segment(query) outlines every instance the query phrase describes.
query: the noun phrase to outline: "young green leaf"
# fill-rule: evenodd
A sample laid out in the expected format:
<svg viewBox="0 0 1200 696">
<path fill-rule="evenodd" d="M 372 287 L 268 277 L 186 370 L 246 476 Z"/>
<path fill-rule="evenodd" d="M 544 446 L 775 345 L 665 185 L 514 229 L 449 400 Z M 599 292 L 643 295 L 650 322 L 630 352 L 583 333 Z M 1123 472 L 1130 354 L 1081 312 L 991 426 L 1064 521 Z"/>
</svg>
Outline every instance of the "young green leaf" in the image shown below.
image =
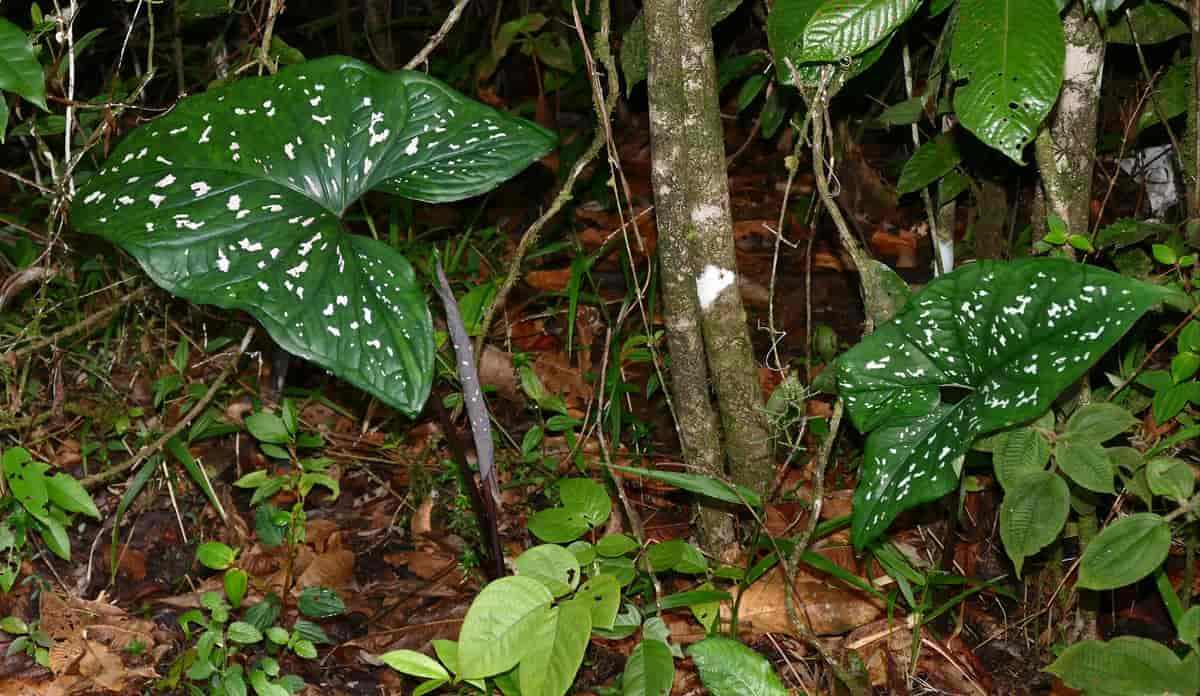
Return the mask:
<svg viewBox="0 0 1200 696">
<path fill-rule="evenodd" d="M 1101 493 L 1114 493 L 1113 480 L 1114 474 L 1113 465 L 1104 448 L 1095 441 L 1079 441 L 1062 438 L 1055 445 L 1054 451 L 1057 464 L 1071 479 L 1081 486 L 1089 490 Z"/>
<path fill-rule="evenodd" d="M 1035 258 L 1008 263 L 982 261 L 965 266 L 932 281 L 892 320 L 839 358 L 837 365 L 838 390 L 854 425 L 867 436 L 863 477 L 855 494 L 852 540 L 859 549 L 882 532 L 900 511 L 942 496 L 957 486 L 959 459 L 978 436 L 1033 419 L 1043 413 L 1063 389 L 1076 380 L 1126 332 L 1136 319 L 1165 296 L 1166 291 L 1102 269 L 1059 259 Z M 965 392 L 956 402 L 941 403 L 942 387 Z"/>
<path fill-rule="evenodd" d="M 346 607 L 339 596 L 335 591 L 328 588 L 317 586 L 303 588 L 297 600 L 297 607 L 303 615 L 314 618 L 327 618 L 345 613 Z"/>
<path fill-rule="evenodd" d="M 627 535 L 623 534 L 611 534 L 603 537 L 596 543 L 596 550 L 599 555 L 604 557 L 611 558 L 625 555 L 639 548 L 638 542 Z"/>
<path fill-rule="evenodd" d="M 274 413 L 260 411 L 247 416 L 244 421 L 247 429 L 253 437 L 261 443 L 266 443 L 279 445 L 286 444 L 291 439 L 288 430 L 283 420 Z"/>
<path fill-rule="evenodd" d="M 1015 482 L 1006 488 L 1000 516 L 1000 533 L 1006 552 L 1013 561 L 1018 577 L 1021 573 L 1024 559 L 1036 553 L 1055 540 L 1065 524 L 1070 508 L 1070 492 L 1065 481 L 1059 475 L 1043 470 L 1022 474 Z"/>
<path fill-rule="evenodd" d="M 590 479 L 582 478 L 561 479 L 558 484 L 561 499 L 564 508 L 580 516 L 594 527 L 604 523 L 608 518 L 611 512 L 612 503 L 608 494 L 602 485 Z"/>
<path fill-rule="evenodd" d="M 529 637 L 529 647 L 518 669 L 518 677 L 522 696 L 563 696 L 571 687 L 582 662 L 591 631 L 591 610 L 587 603 L 573 600 L 547 610 L 544 619 L 538 623 L 536 630 Z"/>
<path fill-rule="evenodd" d="M 1192 467 L 1186 462 L 1174 457 L 1159 457 L 1150 460 L 1146 466 L 1146 474 L 1148 486 L 1153 494 L 1163 496 L 1175 501 L 1185 501 L 1192 496 L 1195 484 L 1195 478 Z"/>
<path fill-rule="evenodd" d="M 431 316 L 410 264 L 388 244 L 345 232 L 340 217 L 363 193 L 375 189 L 428 202 L 448 202 L 483 193 L 526 167 L 553 147 L 555 138 L 540 127 L 468 100 L 439 81 L 417 72 L 383 73 L 359 61 L 337 56 L 300 63 L 271 76 L 251 78 L 183 99 L 170 113 L 137 129 L 118 146 L 103 168 L 79 190 L 70 217 L 77 230 L 106 237 L 132 254 L 157 284 L 191 301 L 244 310 L 255 316 L 280 346 L 323 367 L 408 415 L 420 411 L 431 385 L 434 353 Z"/>
<path fill-rule="evenodd" d="M 422 653 L 406 649 L 400 649 L 387 652 L 379 656 L 379 660 L 393 669 L 403 674 L 428 679 L 442 679 L 449 680 L 452 676 L 439 662 Z"/>
<path fill-rule="evenodd" d="M 769 662 L 760 654 L 738 641 L 722 636 L 712 636 L 693 644 L 687 652 L 699 670 L 701 681 L 713 696 L 786 696 L 790 693 L 782 684 Z"/>
<path fill-rule="evenodd" d="M 1171 532 L 1169 524 L 1159 515 L 1152 513 L 1136 513 L 1113 523 L 1100 532 L 1086 548 L 1080 562 L 1077 586 L 1095 590 L 1113 589 L 1134 583 L 1148 575 L 1161 565 L 1167 556 L 1171 542 Z"/>
<path fill-rule="evenodd" d="M 1102 443 L 1123 433 L 1138 422 L 1126 409 L 1111 403 L 1098 402 L 1084 405 L 1077 409 L 1068 420 L 1063 433 L 1064 437 L 1073 440 Z"/>
<path fill-rule="evenodd" d="M 533 578 L 543 583 L 555 598 L 560 597 L 575 589 L 580 579 L 580 567 L 575 555 L 563 547 L 556 544 L 543 544 L 529 549 L 520 555 L 514 563 L 520 576 Z"/>
<path fill-rule="evenodd" d="M 91 497 L 78 481 L 65 472 L 59 472 L 44 480 L 49 501 L 68 513 L 81 513 L 96 519 L 100 519 L 100 514 Z"/>
<path fill-rule="evenodd" d="M 1048 462 L 1050 455 L 1050 445 L 1042 433 L 1030 427 L 1025 427 L 1002 432 L 995 436 L 993 447 L 993 466 L 998 481 L 1005 490 L 1009 490 L 1025 474 L 1043 470 Z"/>
<path fill-rule="evenodd" d="M 897 186 L 897 193 L 904 194 L 918 191 L 936 181 L 951 171 L 961 160 L 961 153 L 958 148 L 957 141 L 952 133 L 942 133 L 921 146 L 904 165 Z"/>
<path fill-rule="evenodd" d="M 536 632 L 553 597 L 541 581 L 521 576 L 513 576 L 499 579 L 489 584 L 478 594 L 468 610 L 459 635 L 459 676 L 465 678 L 485 678 L 505 672 L 517 665 L 528 651 L 531 638 Z"/>
<path fill-rule="evenodd" d="M 614 625 L 620 605 L 620 584 L 612 575 L 600 574 L 591 578 L 581 586 L 575 596 L 576 601 L 586 602 L 590 607 L 591 613 L 591 622 L 593 627 L 611 630 Z"/>
<path fill-rule="evenodd" d="M 626 662 L 625 670 L 622 680 L 622 696 L 667 696 L 670 692 L 674 677 L 675 667 L 670 648 L 665 642 L 655 639 L 644 639 L 634 648 Z"/>
<path fill-rule="evenodd" d="M 200 545 L 197 550 L 197 560 L 206 567 L 215 570 L 224 570 L 230 567 L 237 555 L 237 551 L 222 542 L 207 542 Z"/>
<path fill-rule="evenodd" d="M 1081 641 L 1070 646 L 1046 670 L 1062 679 L 1067 686 L 1081 690 L 1090 696 L 1160 696 L 1164 694 L 1195 694 L 1197 687 L 1192 676 L 1182 667 L 1180 659 L 1165 645 L 1145 638 L 1130 636 L 1122 636 L 1107 642 L 1092 640 Z"/>
<path fill-rule="evenodd" d="M 0 18 L 0 89 L 17 94 L 39 107 L 44 111 L 48 110 L 45 99 L 45 79 L 42 67 L 34 54 L 32 43 L 24 31 L 7 19 Z M 3 142 L 3 130 L 0 128 L 0 142 Z"/>
</svg>

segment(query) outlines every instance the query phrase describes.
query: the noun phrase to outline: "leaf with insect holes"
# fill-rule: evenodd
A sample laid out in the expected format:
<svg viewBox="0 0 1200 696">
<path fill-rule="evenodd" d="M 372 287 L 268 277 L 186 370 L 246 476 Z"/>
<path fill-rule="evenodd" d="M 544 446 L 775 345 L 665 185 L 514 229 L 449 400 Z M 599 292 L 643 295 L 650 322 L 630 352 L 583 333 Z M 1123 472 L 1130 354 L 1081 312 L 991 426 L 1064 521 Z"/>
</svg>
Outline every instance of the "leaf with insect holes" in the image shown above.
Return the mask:
<svg viewBox="0 0 1200 696">
<path fill-rule="evenodd" d="M 438 81 L 418 72 L 384 73 L 351 58 L 329 57 L 183 99 L 172 112 L 137 129 L 118 146 L 102 169 L 79 190 L 70 218 L 78 230 L 107 238 L 133 255 L 157 284 L 191 301 L 250 311 L 284 349 L 318 364 L 406 414 L 415 414 L 423 405 L 431 385 L 434 351 L 430 313 L 410 264 L 389 245 L 344 231 L 340 216 L 362 195 L 373 188 L 431 203 L 452 201 L 485 192 L 524 168 L 554 146 L 555 138 L 540 127 L 469 100 Z"/>
<path fill-rule="evenodd" d="M 960 458 L 978 436 L 1033 419 L 1108 350 L 1142 314 L 1165 296 L 1165 290 L 1102 269 L 1059 259 L 1035 258 L 1009 263 L 979 261 L 934 280 L 913 298 L 898 316 L 842 356 L 837 363 L 838 390 L 854 425 L 867 436 L 864 470 L 853 504 L 852 541 L 860 548 L 880 534 L 901 511 L 942 496 L 957 484 Z M 959 399 L 943 402 L 941 390 Z"/>
</svg>

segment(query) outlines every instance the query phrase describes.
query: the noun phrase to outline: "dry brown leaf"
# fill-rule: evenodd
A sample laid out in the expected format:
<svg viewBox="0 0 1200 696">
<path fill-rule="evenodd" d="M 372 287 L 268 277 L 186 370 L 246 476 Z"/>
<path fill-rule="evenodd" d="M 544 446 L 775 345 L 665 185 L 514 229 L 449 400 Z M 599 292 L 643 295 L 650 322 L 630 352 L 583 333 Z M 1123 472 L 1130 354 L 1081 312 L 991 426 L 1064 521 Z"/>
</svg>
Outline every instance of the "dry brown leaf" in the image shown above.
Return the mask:
<svg viewBox="0 0 1200 696">
<path fill-rule="evenodd" d="M 296 579 L 296 585 L 299 589 L 315 586 L 322 586 L 336 589 L 352 586 L 354 577 L 355 554 L 347 549 L 334 549 L 316 555 L 304 570 Z"/>
<path fill-rule="evenodd" d="M 802 618 L 806 618 L 816 635 L 840 635 L 875 620 L 883 614 L 884 603 L 827 576 L 804 569 L 799 569 L 794 582 L 797 598 L 796 607 Z M 781 566 L 775 568 L 744 591 L 741 599 L 738 616 L 740 625 L 759 633 L 766 632 L 783 633 L 796 636 L 797 632 L 789 619 L 785 603 L 785 583 Z M 722 615 L 727 612 L 723 604 Z"/>
</svg>

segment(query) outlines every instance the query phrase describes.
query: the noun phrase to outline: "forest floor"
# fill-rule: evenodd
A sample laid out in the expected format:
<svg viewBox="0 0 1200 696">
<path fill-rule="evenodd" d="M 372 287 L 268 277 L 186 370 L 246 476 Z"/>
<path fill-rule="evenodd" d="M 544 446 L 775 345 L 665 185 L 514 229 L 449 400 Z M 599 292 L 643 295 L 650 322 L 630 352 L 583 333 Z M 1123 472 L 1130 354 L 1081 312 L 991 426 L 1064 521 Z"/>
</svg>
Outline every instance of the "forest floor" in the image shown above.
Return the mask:
<svg viewBox="0 0 1200 696">
<path fill-rule="evenodd" d="M 335 590 L 344 609 L 322 620 L 315 659 L 280 654 L 281 671 L 301 676 L 310 695 L 410 693 L 415 683 L 380 665 L 373 656 L 398 648 L 427 651 L 433 639 L 456 639 L 464 614 L 482 585 L 476 521 L 459 487 L 443 428 L 430 411 L 411 421 L 297 359 L 287 368 L 261 333 L 239 358 L 237 349 L 248 320 L 139 289 L 148 282 L 95 241 L 70 238 L 73 254 L 60 262 L 65 285 L 30 284 L 4 296 L 7 323 L 61 336 L 46 346 L 6 345 L 2 433 L 41 460 L 86 482 L 103 520 L 70 527 L 71 562 L 55 557 L 36 535 L 27 538 L 16 584 L 0 597 L 0 617 L 16 617 L 36 631 L 49 657 L 43 666 L 17 632 L 0 636 L 0 695 L 188 693 L 186 667 L 197 636 L 180 628 L 180 616 L 201 608 L 204 592 L 222 590 L 222 576 L 197 562 L 198 544 L 218 540 L 240 551 L 236 562 L 250 577 L 245 605 L 279 596 L 279 625 L 293 626 L 305 587 Z M 976 476 L 958 511 L 933 504 L 904 515 L 893 527 L 893 544 L 921 574 L 913 588 L 922 610 L 873 598 L 814 567 L 796 577 L 800 607 L 822 644 L 832 652 L 855 649 L 865 679 L 876 692 L 976 694 L 1069 693 L 1040 670 L 1062 638 L 1084 631 L 1083 618 L 1062 590 L 1062 557 L 1015 581 L 995 531 L 999 494 L 988 476 Z M 526 527 L 530 514 L 552 503 L 555 480 L 574 474 L 605 480 L 594 425 L 604 355 L 622 361 L 622 430 L 612 444 L 614 463 L 669 470 L 681 462 L 674 430 L 660 393 L 646 399 L 647 362 L 605 345 L 647 329 L 606 324 L 606 303 L 622 301 L 630 290 L 619 242 L 592 270 L 593 287 L 572 317 L 563 299 L 573 255 L 553 248 L 530 263 L 519 293 L 510 299 L 483 355 L 483 382 L 497 385 L 489 404 L 507 445 L 498 454 L 503 495 L 499 527 L 509 559 L 536 542 Z M 789 206 L 781 245 L 774 235 L 785 190 L 784 145 L 779 153 L 755 144 L 731 167 L 730 179 L 742 292 L 760 365 L 783 365 L 806 382 L 822 367 L 820 354 L 857 341 L 862 318 L 856 276 L 829 229 L 811 229 L 804 206 Z M 339 495 L 318 487 L 305 500 L 304 538 L 293 547 L 263 539 L 272 524 L 251 506 L 252 491 L 232 484 L 256 469 L 290 473 L 242 427 L 247 415 L 294 402 L 301 432 L 321 437 L 310 455 L 328 458 Z M 884 176 L 894 152 L 882 147 L 846 150 L 840 165 L 841 200 L 870 249 L 914 284 L 928 280 L 928 232 L 911 201 L 903 208 Z M 750 585 L 739 602 L 739 626 L 747 643 L 768 658 L 796 692 L 832 693 L 830 671 L 787 620 L 779 570 Z M 532 207 L 553 191 L 549 169 L 529 173 L 494 194 L 485 220 L 498 233 L 471 241 L 458 289 L 488 282 L 501 274 Z M 786 537 L 803 524 L 811 507 L 810 466 L 832 399 L 814 394 L 798 404 L 810 425 L 778 449 L 779 470 L 763 525 L 769 534 Z M 648 543 L 696 536 L 694 513 L 686 493 L 630 476 L 621 482 L 643 518 Z M 533 457 L 518 444 L 546 420 L 522 387 L 518 366 L 529 366 L 547 392 L 562 397 L 571 414 L 590 423 L 575 443 L 546 429 Z M 846 427 L 828 476 L 821 516 L 831 520 L 849 512 L 862 442 Z M 592 640 L 577 682 L 579 693 L 610 694 L 635 640 Z M 590 252 L 620 237 L 620 216 L 584 202 L 556 234 Z M 651 201 L 645 124 L 623 127 L 622 162 L 639 214 Z M 896 581 L 854 557 L 845 528 L 820 540 L 813 549 L 837 566 L 895 597 Z M 206 470 L 223 516 L 158 438 L 199 403 L 201 416 L 185 423 L 186 451 Z M 1170 623 L 1152 606 L 1114 604 L 1098 612 L 1102 635 L 1115 627 L 1152 636 Z M 663 614 L 673 642 L 686 646 L 706 635 L 693 613 L 677 610 Z M 654 246 L 652 215 L 638 215 L 632 266 L 644 273 Z M 419 209 L 416 225 L 428 229 L 463 227 L 463 208 Z M 691 662 L 681 659 L 672 694 L 703 693 Z M 132 280 L 116 285 L 96 282 L 95 266 L 125 268 Z M 800 175 L 791 196 L 799 201 L 811 198 L 811 177 Z M 292 508 L 296 494 L 281 490 L 268 501 L 279 511 Z M 770 394 L 786 374 L 763 367 L 764 394 Z M 690 590 L 704 578 L 676 577 L 662 591 Z M 940 569 L 965 584 L 919 584 Z M 751 135 L 731 122 L 730 152 Z M 629 531 L 615 514 L 603 533 Z M 812 351 L 810 337 L 824 335 L 833 345 Z M 145 486 L 130 504 L 123 503 L 136 479 Z M 387 225 L 386 203 L 367 202 Z M 449 392 L 435 383 L 435 400 Z"/>
</svg>

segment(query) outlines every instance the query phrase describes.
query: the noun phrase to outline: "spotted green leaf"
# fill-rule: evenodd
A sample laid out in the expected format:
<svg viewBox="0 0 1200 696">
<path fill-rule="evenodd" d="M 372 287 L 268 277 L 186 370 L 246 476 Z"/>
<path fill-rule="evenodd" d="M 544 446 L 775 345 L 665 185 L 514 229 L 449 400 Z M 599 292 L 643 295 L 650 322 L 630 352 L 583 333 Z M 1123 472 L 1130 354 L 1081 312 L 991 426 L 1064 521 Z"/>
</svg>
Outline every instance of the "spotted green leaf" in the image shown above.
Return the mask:
<svg viewBox="0 0 1200 696">
<path fill-rule="evenodd" d="M 982 261 L 967 265 L 930 283 L 904 307 L 901 313 L 839 359 L 836 370 L 838 388 L 853 424 L 867 436 L 864 470 L 854 501 L 852 539 L 859 548 L 880 534 L 900 511 L 942 496 L 956 486 L 961 457 L 977 437 L 1038 417 L 1067 385 L 1075 381 L 1126 332 L 1135 320 L 1162 298 L 1165 291 L 1099 268 L 1051 258 L 1032 258 L 1010 263 Z M 941 398 L 941 389 L 960 398 L 948 404 Z"/>
<path fill-rule="evenodd" d="M 71 213 L 78 230 L 106 237 L 133 255 L 157 284 L 191 301 L 244 310 L 255 316 L 283 348 L 318 364 L 406 414 L 421 409 L 431 386 L 434 351 L 430 313 L 410 264 L 390 245 L 345 232 L 340 217 L 365 191 L 377 189 L 428 202 L 451 201 L 482 193 L 526 167 L 554 145 L 554 136 L 536 126 L 471 101 L 436 80 L 418 72 L 384 73 L 351 58 L 333 57 L 299 64 L 270 77 L 252 78 L 182 100 L 172 112 L 135 130 L 118 146 L 102 169 L 81 187 Z"/>
<path fill-rule="evenodd" d="M 1003 2 L 984 0 L 964 0 L 959 3 L 958 24 L 955 30 L 951 52 L 951 65 L 954 75 L 967 81 L 955 93 L 954 108 L 963 125 L 983 141 L 1018 163 L 1022 163 L 1022 150 L 1036 135 L 1037 129 L 1056 101 L 1062 83 L 1065 49 L 1063 26 L 1053 0 L 1010 0 Z"/>
</svg>

